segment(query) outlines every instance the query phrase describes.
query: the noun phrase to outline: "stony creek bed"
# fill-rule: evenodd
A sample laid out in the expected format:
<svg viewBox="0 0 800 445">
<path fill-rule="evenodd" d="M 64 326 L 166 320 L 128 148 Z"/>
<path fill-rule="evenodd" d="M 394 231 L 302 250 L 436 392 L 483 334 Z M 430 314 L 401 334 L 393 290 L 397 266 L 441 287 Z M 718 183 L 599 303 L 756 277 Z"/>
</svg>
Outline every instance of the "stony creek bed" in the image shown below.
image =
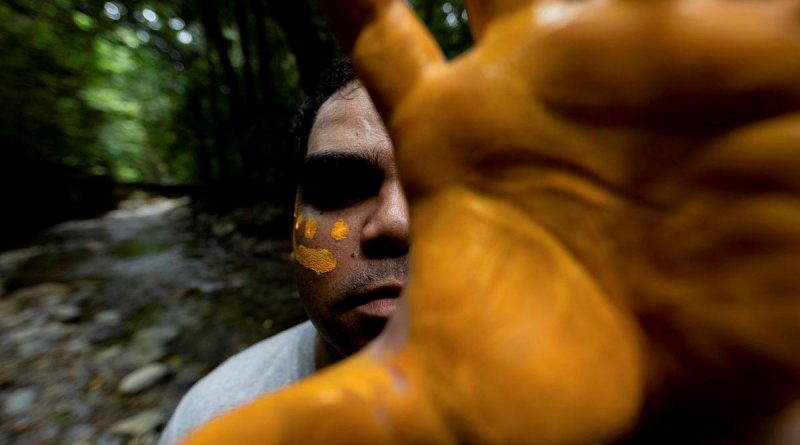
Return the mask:
<svg viewBox="0 0 800 445">
<path fill-rule="evenodd" d="M 0 444 L 155 444 L 161 429 L 181 397 L 194 382 L 227 357 L 253 343 L 305 319 L 294 289 L 289 241 L 279 234 L 267 236 L 252 228 L 277 216 L 273 209 L 258 208 L 214 216 L 200 212 L 185 199 L 141 198 L 124 201 L 119 209 L 96 219 L 66 222 L 50 229 L 28 247 L 0 254 Z"/>
</svg>

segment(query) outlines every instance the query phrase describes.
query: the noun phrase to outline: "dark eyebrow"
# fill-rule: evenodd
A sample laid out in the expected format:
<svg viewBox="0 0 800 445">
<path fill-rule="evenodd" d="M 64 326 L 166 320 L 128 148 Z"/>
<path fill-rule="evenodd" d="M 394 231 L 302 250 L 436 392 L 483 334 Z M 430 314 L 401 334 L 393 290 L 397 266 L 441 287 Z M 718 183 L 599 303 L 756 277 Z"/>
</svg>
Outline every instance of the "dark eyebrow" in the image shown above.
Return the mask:
<svg viewBox="0 0 800 445">
<path fill-rule="evenodd" d="M 376 152 L 367 151 L 361 152 L 335 151 L 331 150 L 312 154 L 305 159 L 300 179 L 299 190 L 304 201 L 321 210 L 328 210 L 344 208 L 355 203 L 376 195 L 379 191 L 385 178 L 385 173 L 381 166 L 380 159 Z"/>
<path fill-rule="evenodd" d="M 344 151 L 322 151 L 307 156 L 303 163 L 302 176 L 311 175 L 328 171 L 372 171 L 381 172 L 380 164 L 376 153 L 371 151 L 364 154 Z"/>
</svg>

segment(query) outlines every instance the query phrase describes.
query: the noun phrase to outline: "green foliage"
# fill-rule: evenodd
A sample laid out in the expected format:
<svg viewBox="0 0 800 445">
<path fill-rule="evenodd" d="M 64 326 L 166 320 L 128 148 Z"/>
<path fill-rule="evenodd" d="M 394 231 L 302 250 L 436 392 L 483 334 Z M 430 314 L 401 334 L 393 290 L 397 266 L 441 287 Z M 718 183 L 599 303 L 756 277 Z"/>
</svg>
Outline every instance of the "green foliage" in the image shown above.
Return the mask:
<svg viewBox="0 0 800 445">
<path fill-rule="evenodd" d="M 0 110 L 0 135 L 7 149 L 0 153 L 0 162 L 31 161 L 62 163 L 100 171 L 105 168 L 103 158 L 96 145 L 97 114 L 80 96 L 80 91 L 90 78 L 95 56 L 91 51 L 76 51 L 77 48 L 91 47 L 92 33 L 80 29 L 72 17 L 74 11 L 50 4 L 37 10 L 21 7 L 13 8 L 7 4 L 0 3 L 0 20 L 4 24 L 0 36 L 0 67 L 0 103 L 5 104 Z"/>
<path fill-rule="evenodd" d="M 409 2 L 432 33 L 448 58 L 452 59 L 468 49 L 473 45 L 468 23 L 468 17 L 464 0 L 409 0 Z"/>
<path fill-rule="evenodd" d="M 0 4 L 0 67 L 0 100 L 5 105 L 0 111 L 0 134 L 7 148 L 0 154 L 0 162 L 8 166 L 25 162 L 57 164 L 88 174 L 112 175 L 116 180 L 164 183 L 275 183 L 280 180 L 289 146 L 288 130 L 294 112 L 319 74 L 336 53 L 334 40 L 311 0 L 278 1 L 260 0 L 9 0 Z M 471 46 L 463 1 L 415 0 L 411 2 L 450 58 Z"/>
</svg>

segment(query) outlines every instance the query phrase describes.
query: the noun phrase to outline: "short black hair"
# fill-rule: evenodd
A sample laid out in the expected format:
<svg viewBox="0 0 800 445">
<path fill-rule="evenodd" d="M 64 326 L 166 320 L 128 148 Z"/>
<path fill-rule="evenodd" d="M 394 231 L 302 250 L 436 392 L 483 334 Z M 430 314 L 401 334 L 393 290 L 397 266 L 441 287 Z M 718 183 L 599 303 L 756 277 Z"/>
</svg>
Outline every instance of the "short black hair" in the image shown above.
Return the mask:
<svg viewBox="0 0 800 445">
<path fill-rule="evenodd" d="M 294 143 L 291 164 L 292 182 L 296 191 L 299 181 L 305 156 L 307 152 L 309 136 L 319 109 L 331 96 L 343 87 L 352 82 L 358 80 L 350 59 L 341 58 L 333 60 L 331 64 L 321 75 L 317 85 L 299 109 L 293 121 L 291 129 Z"/>
</svg>

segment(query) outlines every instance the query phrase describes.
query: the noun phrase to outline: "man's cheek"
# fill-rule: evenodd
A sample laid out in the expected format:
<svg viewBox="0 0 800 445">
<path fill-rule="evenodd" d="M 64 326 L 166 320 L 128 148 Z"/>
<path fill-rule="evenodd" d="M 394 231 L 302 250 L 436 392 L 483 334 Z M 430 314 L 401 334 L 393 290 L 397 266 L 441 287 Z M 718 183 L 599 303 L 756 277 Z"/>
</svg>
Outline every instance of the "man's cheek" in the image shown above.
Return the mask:
<svg viewBox="0 0 800 445">
<path fill-rule="evenodd" d="M 338 219 L 331 230 L 331 238 L 335 241 L 340 241 L 345 240 L 348 236 L 350 229 L 347 223 L 342 219 Z"/>
<path fill-rule="evenodd" d="M 293 237 L 294 243 L 293 242 L 294 259 L 303 267 L 314 272 L 318 275 L 330 272 L 336 269 L 337 265 L 337 260 L 336 256 L 332 251 L 322 247 L 314 247 L 302 244 L 305 241 L 313 241 L 317 237 L 319 224 L 315 218 L 300 213 L 296 217 L 294 226 L 295 232 Z M 349 227 L 343 219 L 339 219 L 330 230 L 330 237 L 334 242 L 346 239 L 349 232 Z M 325 244 L 325 240 L 318 240 Z"/>
<path fill-rule="evenodd" d="M 330 272 L 336 269 L 337 263 L 336 258 L 332 252 L 323 248 L 312 248 L 301 245 L 297 245 L 294 252 L 295 260 L 302 266 L 307 269 L 315 272 L 319 275 L 325 273 Z"/>
<path fill-rule="evenodd" d="M 312 240 L 315 238 L 317 231 L 317 223 L 316 219 L 310 217 L 306 219 L 305 227 L 304 232 L 304 238 L 308 240 Z"/>
</svg>

